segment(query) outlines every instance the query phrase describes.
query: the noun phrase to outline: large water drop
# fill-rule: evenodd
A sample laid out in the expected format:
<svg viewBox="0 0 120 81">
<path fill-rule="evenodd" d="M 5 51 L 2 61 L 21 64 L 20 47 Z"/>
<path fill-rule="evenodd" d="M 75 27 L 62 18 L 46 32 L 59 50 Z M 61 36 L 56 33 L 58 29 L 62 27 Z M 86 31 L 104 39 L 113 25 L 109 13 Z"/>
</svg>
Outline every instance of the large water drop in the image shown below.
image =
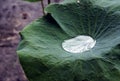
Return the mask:
<svg viewBox="0 0 120 81">
<path fill-rule="evenodd" d="M 92 37 L 83 35 L 80 35 L 76 37 L 71 39 L 65 40 L 64 41 L 62 44 L 63 49 L 68 52 L 73 53 L 81 53 L 87 51 L 91 49 L 95 46 L 96 42 Z"/>
</svg>

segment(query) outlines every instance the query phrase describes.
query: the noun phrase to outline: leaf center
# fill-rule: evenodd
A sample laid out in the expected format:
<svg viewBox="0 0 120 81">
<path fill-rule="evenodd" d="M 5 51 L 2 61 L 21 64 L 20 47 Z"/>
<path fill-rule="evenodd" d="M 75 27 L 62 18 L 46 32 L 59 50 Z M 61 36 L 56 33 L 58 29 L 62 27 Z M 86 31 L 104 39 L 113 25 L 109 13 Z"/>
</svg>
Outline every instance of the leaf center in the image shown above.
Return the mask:
<svg viewBox="0 0 120 81">
<path fill-rule="evenodd" d="M 96 42 L 97 41 L 92 38 L 93 37 L 82 35 L 78 35 L 80 36 L 77 36 L 71 39 L 65 40 L 64 41 L 62 44 L 63 49 L 68 52 L 73 53 L 81 53 L 87 51 L 91 49 L 95 46 Z"/>
</svg>

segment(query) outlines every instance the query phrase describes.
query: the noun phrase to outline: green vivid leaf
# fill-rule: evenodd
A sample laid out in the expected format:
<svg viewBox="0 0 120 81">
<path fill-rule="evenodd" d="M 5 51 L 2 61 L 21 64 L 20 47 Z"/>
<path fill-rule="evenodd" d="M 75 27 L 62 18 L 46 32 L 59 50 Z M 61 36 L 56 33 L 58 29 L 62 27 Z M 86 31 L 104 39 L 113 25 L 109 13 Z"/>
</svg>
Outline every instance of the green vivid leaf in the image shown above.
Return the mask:
<svg viewBox="0 0 120 81">
<path fill-rule="evenodd" d="M 51 14 L 43 17 L 37 20 L 25 27 L 21 33 L 22 39 L 17 52 L 19 56 L 20 60 L 21 63 L 26 74 L 30 81 L 120 81 L 120 1 L 118 0 L 80 0 L 80 3 L 77 2 L 77 0 L 65 0 L 65 1 L 59 4 L 53 4 L 49 5 L 46 9 L 47 12 Z M 96 44 L 94 48 L 88 51 L 76 54 L 70 53 L 66 51 L 62 48 L 62 42 L 67 39 L 70 39 L 79 35 L 87 35 L 92 37 L 96 40 Z"/>
</svg>

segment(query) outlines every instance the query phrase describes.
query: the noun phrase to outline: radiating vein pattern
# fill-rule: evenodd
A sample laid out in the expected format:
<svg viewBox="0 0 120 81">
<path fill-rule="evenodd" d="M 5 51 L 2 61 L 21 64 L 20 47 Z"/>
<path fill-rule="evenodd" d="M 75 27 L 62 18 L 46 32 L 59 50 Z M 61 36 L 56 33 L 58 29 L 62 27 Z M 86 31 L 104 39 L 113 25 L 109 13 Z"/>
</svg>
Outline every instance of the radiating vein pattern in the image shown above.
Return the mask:
<svg viewBox="0 0 120 81">
<path fill-rule="evenodd" d="M 49 5 L 45 10 L 46 10 L 49 14 L 32 23 L 25 28 L 21 33 L 23 37 L 22 41 L 17 52 L 20 58 L 21 64 L 22 64 L 26 74 L 30 81 L 120 81 L 120 0 L 78 0 L 64 0 L 65 1 L 59 4 L 57 3 Z"/>
</svg>

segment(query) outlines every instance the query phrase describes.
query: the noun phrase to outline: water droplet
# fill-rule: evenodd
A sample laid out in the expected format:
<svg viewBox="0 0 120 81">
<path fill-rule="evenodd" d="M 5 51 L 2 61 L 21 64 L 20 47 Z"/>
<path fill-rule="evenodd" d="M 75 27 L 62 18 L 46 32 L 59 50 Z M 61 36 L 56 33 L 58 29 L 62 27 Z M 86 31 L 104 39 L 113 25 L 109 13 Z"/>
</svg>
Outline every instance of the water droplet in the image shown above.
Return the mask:
<svg viewBox="0 0 120 81">
<path fill-rule="evenodd" d="M 83 35 L 80 35 L 76 37 L 71 39 L 65 40 L 62 44 L 63 49 L 68 52 L 73 53 L 81 53 L 87 51 L 91 49 L 95 46 L 96 42 L 92 37 Z"/>
<path fill-rule="evenodd" d="M 80 0 L 77 0 L 77 3 L 80 3 Z"/>
</svg>

